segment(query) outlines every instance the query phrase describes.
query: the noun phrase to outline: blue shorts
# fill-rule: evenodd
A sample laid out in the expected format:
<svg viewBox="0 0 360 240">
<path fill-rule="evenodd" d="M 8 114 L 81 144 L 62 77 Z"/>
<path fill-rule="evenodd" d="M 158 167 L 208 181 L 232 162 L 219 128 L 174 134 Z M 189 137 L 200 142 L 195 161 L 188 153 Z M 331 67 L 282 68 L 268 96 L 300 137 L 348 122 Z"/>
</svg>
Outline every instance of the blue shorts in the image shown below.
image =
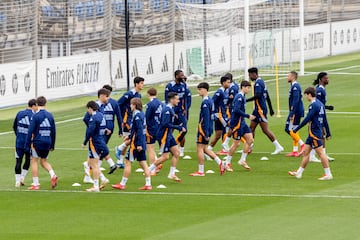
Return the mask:
<svg viewBox="0 0 360 240">
<path fill-rule="evenodd" d="M 108 155 L 109 155 L 109 150 L 107 146 L 105 145 L 100 145 L 92 144 L 90 140 L 89 145 L 88 157 L 93 159 L 97 159 L 101 160 L 102 159 Z"/>
<path fill-rule="evenodd" d="M 242 136 L 248 133 L 252 133 L 251 129 L 249 128 L 247 124 L 243 121 L 244 122 L 241 122 L 240 128 L 233 130 L 232 137 L 233 135 L 233 139 L 238 140 L 239 140 L 243 137 Z"/>
<path fill-rule="evenodd" d="M 266 112 L 264 115 L 263 113 L 263 117 L 260 115 L 258 111 L 254 110 L 253 113 L 253 114 L 255 117 L 255 119 L 251 121 L 253 121 L 259 123 L 264 122 L 268 122 L 267 116 Z"/>
<path fill-rule="evenodd" d="M 48 158 L 49 150 L 36 149 L 34 148 L 32 149 L 31 150 L 31 156 L 35 158 L 39 158 L 46 159 Z"/>
<path fill-rule="evenodd" d="M 30 152 L 26 152 L 24 148 L 16 148 L 15 151 L 15 158 L 17 158 L 22 159 L 24 156 L 25 154 L 25 157 L 30 157 Z"/>
<path fill-rule="evenodd" d="M 153 134 L 149 132 L 146 132 L 146 144 L 154 144 L 156 141 L 156 134 Z"/>
<path fill-rule="evenodd" d="M 180 113 L 176 113 L 177 115 L 177 117 L 175 117 L 174 122 L 173 124 L 176 125 L 181 125 L 183 127 L 187 130 L 187 120 L 185 116 L 184 116 L 182 112 Z"/>
<path fill-rule="evenodd" d="M 301 120 L 301 116 L 297 114 L 291 114 L 293 115 L 288 115 L 286 122 L 286 130 L 290 130 L 289 131 L 294 129 L 294 126 L 298 126 L 300 124 Z M 291 123 L 291 118 L 294 117 L 293 121 Z"/>
<path fill-rule="evenodd" d="M 309 135 L 305 143 L 305 144 L 309 145 L 313 148 L 315 149 L 319 147 L 323 146 L 323 143 L 321 139 L 316 139 L 310 136 Z"/>
<path fill-rule="evenodd" d="M 138 161 L 146 161 L 146 155 L 145 150 L 138 151 L 137 149 L 129 149 L 127 152 L 125 159 L 128 160 L 132 162 L 136 159 Z"/>
<path fill-rule="evenodd" d="M 129 121 L 125 123 L 124 122 L 122 123 L 123 127 L 123 135 L 126 136 L 130 135 L 131 127 L 131 122 Z"/>
<path fill-rule="evenodd" d="M 216 119 L 214 121 L 215 131 L 223 131 L 224 127 L 220 120 Z"/>
<path fill-rule="evenodd" d="M 197 134 L 197 144 L 202 144 L 207 145 L 209 144 L 209 140 L 205 140 L 205 138 L 202 134 L 201 135 L 199 131 Z"/>
<path fill-rule="evenodd" d="M 177 144 L 173 136 L 171 134 L 169 137 L 168 135 L 166 141 L 162 146 L 161 144 L 161 140 L 159 140 L 160 150 L 161 153 L 166 153 L 170 152 L 170 148 L 174 147 L 172 146 L 177 146 Z"/>
</svg>

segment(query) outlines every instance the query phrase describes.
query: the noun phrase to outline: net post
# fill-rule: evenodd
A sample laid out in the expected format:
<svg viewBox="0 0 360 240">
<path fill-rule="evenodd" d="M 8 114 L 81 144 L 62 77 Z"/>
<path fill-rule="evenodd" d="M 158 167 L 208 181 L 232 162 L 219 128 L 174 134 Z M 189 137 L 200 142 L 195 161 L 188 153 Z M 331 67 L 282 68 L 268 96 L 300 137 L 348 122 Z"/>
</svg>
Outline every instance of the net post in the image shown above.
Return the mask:
<svg viewBox="0 0 360 240">
<path fill-rule="evenodd" d="M 300 35 L 300 70 L 299 68 L 300 75 L 304 75 L 304 56 L 305 52 L 304 45 L 304 0 L 299 0 L 299 17 Z"/>
<path fill-rule="evenodd" d="M 276 87 L 276 96 L 277 112 L 276 117 L 279 118 L 281 117 L 280 110 L 280 102 L 279 85 L 279 77 L 278 60 L 277 51 L 275 45 L 273 50 L 274 54 L 275 71 Z"/>
<path fill-rule="evenodd" d="M 249 51 L 250 51 L 249 46 L 249 0 L 244 0 L 244 23 L 245 37 L 244 42 L 245 40 L 245 55 L 244 59 L 245 63 L 244 68 L 244 76 L 245 80 L 249 80 L 249 78 L 247 72 L 247 71 L 249 67 L 250 54 Z"/>
</svg>

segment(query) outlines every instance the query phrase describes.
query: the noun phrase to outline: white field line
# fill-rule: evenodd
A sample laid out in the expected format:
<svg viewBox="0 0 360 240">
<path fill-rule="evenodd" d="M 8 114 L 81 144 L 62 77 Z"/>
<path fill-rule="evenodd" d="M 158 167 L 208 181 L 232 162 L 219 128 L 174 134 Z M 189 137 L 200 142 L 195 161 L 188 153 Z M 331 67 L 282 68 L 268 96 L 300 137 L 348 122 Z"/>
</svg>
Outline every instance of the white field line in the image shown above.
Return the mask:
<svg viewBox="0 0 360 240">
<path fill-rule="evenodd" d="M 88 151 L 88 149 L 86 147 L 85 149 L 81 148 L 71 148 L 57 147 L 56 146 L 55 151 Z M 328 154 L 333 155 L 360 155 L 360 152 L 341 152 L 333 153 L 329 152 Z M 252 152 L 255 154 L 269 154 L 272 152 Z M 2 146 L 0 149 L 14 149 L 14 147 Z M 187 153 L 193 153 L 198 152 L 194 150 L 190 150 L 192 151 L 184 151 Z M 184 161 L 186 161 L 185 159 Z"/>
<path fill-rule="evenodd" d="M 278 198 L 300 198 L 298 199 L 305 198 L 313 198 L 320 199 L 318 198 L 329 199 L 360 199 L 360 195 L 332 195 L 310 194 L 274 194 L 270 193 L 266 194 L 238 193 L 206 193 L 174 192 L 130 192 L 122 191 L 124 192 L 118 191 L 104 191 L 98 194 L 117 194 L 122 195 L 120 194 L 127 195 L 160 195 L 165 196 L 163 195 L 170 196 L 199 196 L 218 197 L 216 196 L 225 197 L 255 197 Z M 76 193 L 91 194 L 84 191 L 78 190 L 37 190 L 37 192 L 41 192 L 64 193 Z M 9 189 L 0 189 L 1 192 L 35 192 L 29 190 Z"/>
</svg>

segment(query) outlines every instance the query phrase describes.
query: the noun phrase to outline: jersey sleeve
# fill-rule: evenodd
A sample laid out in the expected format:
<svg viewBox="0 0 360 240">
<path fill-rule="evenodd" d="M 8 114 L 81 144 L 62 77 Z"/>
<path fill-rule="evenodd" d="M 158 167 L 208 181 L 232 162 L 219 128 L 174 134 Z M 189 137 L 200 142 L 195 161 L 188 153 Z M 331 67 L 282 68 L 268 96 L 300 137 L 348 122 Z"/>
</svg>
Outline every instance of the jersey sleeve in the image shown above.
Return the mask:
<svg viewBox="0 0 360 240">
<path fill-rule="evenodd" d="M 28 132 L 25 143 L 24 148 L 27 151 L 31 150 L 30 149 L 30 148 L 32 137 L 34 133 L 36 125 L 37 120 L 36 115 L 34 115 L 32 121 L 30 121 L 30 125 L 28 131 Z"/>
<path fill-rule="evenodd" d="M 307 115 L 299 125 L 296 129 L 294 129 L 295 134 L 298 131 L 308 123 L 313 117 L 316 111 L 316 110 L 312 104 L 309 106 L 309 110 Z"/>
<path fill-rule="evenodd" d="M 113 107 L 115 116 L 116 116 L 118 127 L 119 131 L 118 129 L 118 135 L 121 135 L 123 133 L 122 130 L 122 118 L 120 110 L 120 108 L 117 102 L 114 101 Z"/>
<path fill-rule="evenodd" d="M 56 128 L 55 121 L 53 117 L 49 118 L 51 119 L 51 123 L 50 121 L 51 127 L 51 149 L 55 150 L 53 149 L 55 149 L 56 135 Z"/>
<path fill-rule="evenodd" d="M 164 95 L 164 100 L 167 105 L 168 102 L 168 94 L 170 91 L 170 84 L 167 84 L 165 88 Z"/>
<path fill-rule="evenodd" d="M 17 114 L 13 122 L 13 129 L 16 136 L 17 133 L 17 128 L 18 118 L 19 114 Z"/>
</svg>

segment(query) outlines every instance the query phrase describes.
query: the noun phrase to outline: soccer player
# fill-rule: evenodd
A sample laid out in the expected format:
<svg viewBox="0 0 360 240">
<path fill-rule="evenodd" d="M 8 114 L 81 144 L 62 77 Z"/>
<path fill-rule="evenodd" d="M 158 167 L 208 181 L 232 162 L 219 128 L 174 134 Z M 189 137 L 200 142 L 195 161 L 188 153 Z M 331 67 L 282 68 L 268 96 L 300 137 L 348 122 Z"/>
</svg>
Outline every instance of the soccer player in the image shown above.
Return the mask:
<svg viewBox="0 0 360 240">
<path fill-rule="evenodd" d="M 294 129 L 298 126 L 300 122 L 302 117 L 304 117 L 304 108 L 302 100 L 302 92 L 300 84 L 297 81 L 298 73 L 292 70 L 288 75 L 288 83 L 291 84 L 289 92 L 289 114 L 286 122 L 285 129 L 286 133 L 290 134 L 290 130 Z M 295 140 L 292 136 L 293 142 L 293 149 L 291 153 L 287 154 L 287 156 L 292 157 L 297 157 L 302 155 L 304 150 L 305 145 L 300 137 L 298 132 L 296 138 Z M 300 152 L 298 152 L 298 145 L 300 145 Z M 297 139 L 301 139 L 298 142 Z"/>
<path fill-rule="evenodd" d="M 134 98 L 141 98 L 141 94 L 140 93 L 141 91 L 144 87 L 144 78 L 138 76 L 134 78 L 133 82 L 135 87 L 131 90 L 125 93 L 118 101 L 123 122 L 122 121 L 123 135 L 125 136 L 129 136 L 130 134 L 130 130 L 132 118 L 132 114 L 130 104 L 131 99 Z M 125 140 L 124 141 L 120 146 L 116 147 L 117 165 L 120 168 L 124 168 L 124 159 L 126 152 L 127 146 L 129 146 L 130 142 L 131 141 Z"/>
<path fill-rule="evenodd" d="M 85 138 L 82 145 L 83 149 L 89 141 L 89 149 L 88 153 L 89 161 L 90 166 L 93 172 L 93 187 L 85 190 L 88 192 L 99 192 L 104 187 L 99 186 L 99 180 L 101 172 L 99 165 L 99 160 L 103 158 L 108 155 L 109 155 L 109 151 L 105 141 L 104 135 L 105 133 L 106 121 L 102 113 L 98 111 L 99 107 L 95 101 L 89 101 L 86 106 L 88 114 L 91 116 L 87 126 Z"/>
<path fill-rule="evenodd" d="M 187 79 L 186 77 L 183 79 L 186 86 L 185 96 L 186 96 L 186 120 L 188 123 L 189 119 L 189 113 L 192 102 L 192 95 L 191 91 L 186 83 Z M 180 157 L 183 157 L 184 155 L 185 138 L 183 138 L 183 139 L 180 143 Z"/>
<path fill-rule="evenodd" d="M 146 160 L 146 153 L 145 155 L 146 147 L 146 135 L 145 137 L 146 126 L 144 113 L 142 111 L 142 104 L 140 98 L 133 98 L 130 102 L 130 108 L 131 106 L 133 120 L 132 120 L 130 136 L 129 135 L 130 143 L 130 148 L 127 153 L 125 163 L 125 167 L 123 176 L 121 182 L 111 186 L 114 188 L 121 190 L 125 190 L 128 179 L 131 173 L 131 163 L 136 159 L 144 171 L 145 179 L 145 185 L 139 189 L 142 190 L 152 190 L 150 174 Z"/>
<path fill-rule="evenodd" d="M 319 156 L 325 173 L 323 177 L 319 178 L 319 180 L 329 180 L 333 179 L 329 166 L 329 162 L 326 155 L 323 150 L 323 144 L 322 139 L 324 126 L 327 130 L 326 133 L 326 137 L 328 140 L 332 137 L 326 120 L 326 116 L 325 107 L 320 100 L 316 99 L 316 90 L 312 87 L 308 87 L 304 92 L 306 98 L 310 103 L 308 113 L 304 120 L 300 123 L 301 124 L 289 133 L 295 137 L 297 132 L 309 122 L 309 135 L 306 141 L 304 153 L 301 165 L 296 171 L 289 171 L 288 174 L 295 177 L 299 179 L 302 177 L 303 172 L 307 165 L 309 161 L 309 155 L 312 148 L 314 148 L 316 152 Z"/>
<path fill-rule="evenodd" d="M 256 117 L 253 115 L 246 114 L 246 102 L 245 95 L 250 91 L 251 83 L 245 80 L 241 82 L 240 88 L 241 87 L 240 91 L 233 100 L 233 104 L 230 122 L 230 129 L 227 136 L 230 138 L 232 135 L 233 139 L 233 143 L 229 150 L 226 159 L 226 170 L 232 172 L 233 170 L 231 164 L 232 157 L 235 151 L 240 144 L 242 136 L 245 140 L 243 150 L 240 160 L 239 159 L 238 164 L 242 166 L 247 170 L 251 170 L 250 166 L 246 163 L 246 158 L 250 150 L 253 143 L 253 137 L 251 129 L 248 126 L 245 121 L 245 118 L 248 118 L 253 121 Z"/>
<path fill-rule="evenodd" d="M 154 88 L 150 88 L 147 92 L 150 101 L 147 103 L 146 108 L 145 119 L 146 117 L 146 149 L 148 153 L 149 161 L 150 165 L 151 164 L 157 159 L 155 150 L 156 134 L 160 126 L 160 121 L 162 109 L 164 108 L 164 104 L 157 98 L 157 90 Z M 152 176 L 157 174 L 155 170 L 151 173 Z"/>
<path fill-rule="evenodd" d="M 15 171 L 15 187 L 25 186 L 25 178 L 27 174 L 28 170 L 30 166 L 30 151 L 25 151 L 24 145 L 27 137 L 31 119 L 33 115 L 37 110 L 36 100 L 34 99 L 29 100 L 27 109 L 18 112 L 14 120 L 13 125 L 13 129 L 16 136 L 15 156 L 16 160 Z M 21 169 L 21 167 L 24 155 L 25 157 L 25 162 Z"/>
<path fill-rule="evenodd" d="M 317 79 L 315 81 L 314 79 L 313 85 L 316 86 L 316 95 L 317 99 L 325 105 L 325 109 L 328 110 L 334 110 L 334 106 L 328 105 L 326 105 L 327 102 L 326 85 L 330 84 L 329 83 L 329 78 L 327 73 L 325 72 L 321 72 L 317 75 Z M 323 136 L 323 148 L 326 155 L 329 161 L 334 161 L 335 159 L 331 157 L 329 157 L 326 153 L 325 142 L 326 139 Z M 315 151 L 313 150 L 310 155 L 310 161 L 319 162 L 319 161 L 315 156 Z M 326 135 L 326 134 L 327 133 L 323 134 Z"/>
<path fill-rule="evenodd" d="M 54 119 L 52 114 L 46 110 L 46 103 L 47 101 L 45 97 L 41 96 L 36 99 L 36 103 L 38 108 L 37 112 L 33 115 L 30 124 L 27 137 L 24 146 L 26 152 L 31 150 L 32 157 L 31 162 L 33 181 L 33 185 L 27 189 L 32 190 L 40 190 L 38 172 L 38 160 L 40 159 L 41 166 L 49 172 L 51 179 L 51 185 L 53 190 L 57 186 L 58 182 L 58 178 L 55 173 L 51 165 L 47 162 L 49 151 L 53 151 L 55 147 L 56 133 L 56 128 Z"/>
<path fill-rule="evenodd" d="M 168 178 L 173 180 L 177 182 L 181 182 L 180 178 L 176 176 L 175 172 L 177 163 L 179 159 L 179 149 L 175 140 L 172 134 L 172 130 L 174 129 L 178 130 L 183 133 L 187 130 L 181 125 L 174 125 L 175 117 L 174 107 L 179 105 L 180 100 L 178 94 L 174 92 L 170 92 L 167 97 L 168 104 L 162 109 L 161 115 L 160 126 L 157 132 L 157 141 L 159 142 L 160 148 L 161 156 L 151 164 L 149 168 L 150 172 L 154 171 L 158 165 L 162 164 L 165 161 L 169 159 L 169 153 L 172 153 L 172 158 L 170 170 Z"/>
<path fill-rule="evenodd" d="M 208 147 L 211 151 L 221 137 L 224 130 L 228 124 L 228 118 L 226 114 L 226 106 L 228 99 L 228 91 L 226 91 L 230 86 L 230 78 L 225 76 L 223 76 L 220 80 L 221 87 L 216 91 L 212 98 L 214 104 L 215 110 L 215 119 L 214 123 L 215 127 L 215 135 L 210 144 Z M 222 155 L 227 154 L 227 153 L 222 149 L 220 153 L 217 153 Z"/>
<path fill-rule="evenodd" d="M 181 70 L 176 70 L 174 74 L 175 78 L 175 80 L 167 84 L 165 88 L 164 99 L 165 99 L 165 103 L 168 104 L 168 95 L 170 92 L 174 92 L 178 94 L 179 98 L 179 102 L 175 107 L 174 105 L 175 119 L 174 125 L 179 125 L 181 124 L 187 131 L 187 120 L 186 116 L 188 108 L 187 105 L 188 105 L 187 100 L 188 99 L 187 92 L 187 87 L 185 83 L 186 79 L 184 72 Z M 184 148 L 186 131 L 184 132 L 179 132 L 175 139 L 176 139 L 177 144 L 180 144 L 180 149 L 182 152 L 182 157 L 184 154 Z"/>
<path fill-rule="evenodd" d="M 190 174 L 190 176 L 205 176 L 204 167 L 204 154 L 205 154 L 215 160 L 219 167 L 221 176 L 225 172 L 224 163 L 220 159 L 213 151 L 208 149 L 207 146 L 209 142 L 210 137 L 213 131 L 213 120 L 214 106 L 211 98 L 208 96 L 209 84 L 204 82 L 198 84 L 197 89 L 198 93 L 202 98 L 202 102 L 200 108 L 199 121 L 197 131 L 197 143 L 196 147 L 198 159 L 198 171 Z"/>
<path fill-rule="evenodd" d="M 229 120 L 231 117 L 232 109 L 233 105 L 233 101 L 235 97 L 239 92 L 239 87 L 237 83 L 233 80 L 233 75 L 230 73 L 226 73 L 224 76 L 229 78 L 231 83 L 229 88 L 227 89 L 228 93 L 228 99 L 226 109 L 226 114 Z M 230 128 L 226 127 L 223 132 L 223 141 L 224 139 L 222 146 L 224 150 L 224 151 L 228 152 L 229 150 L 229 145 L 230 137 L 227 136 L 229 129 Z"/>
<path fill-rule="evenodd" d="M 274 155 L 281 153 L 284 149 L 276 139 L 275 135 L 271 132 L 268 126 L 267 111 L 268 111 L 266 103 L 268 104 L 270 113 L 270 117 L 274 115 L 274 113 L 271 102 L 265 82 L 258 76 L 258 69 L 254 67 L 247 70 L 251 81 L 255 81 L 254 86 L 254 96 L 248 99 L 247 98 L 247 102 L 251 101 L 255 101 L 255 104 L 253 114 L 256 118 L 252 120 L 250 124 L 250 128 L 253 133 L 254 138 L 255 134 L 256 127 L 260 124 L 261 129 L 267 136 L 274 145 L 276 150 L 271 154 Z"/>
</svg>

